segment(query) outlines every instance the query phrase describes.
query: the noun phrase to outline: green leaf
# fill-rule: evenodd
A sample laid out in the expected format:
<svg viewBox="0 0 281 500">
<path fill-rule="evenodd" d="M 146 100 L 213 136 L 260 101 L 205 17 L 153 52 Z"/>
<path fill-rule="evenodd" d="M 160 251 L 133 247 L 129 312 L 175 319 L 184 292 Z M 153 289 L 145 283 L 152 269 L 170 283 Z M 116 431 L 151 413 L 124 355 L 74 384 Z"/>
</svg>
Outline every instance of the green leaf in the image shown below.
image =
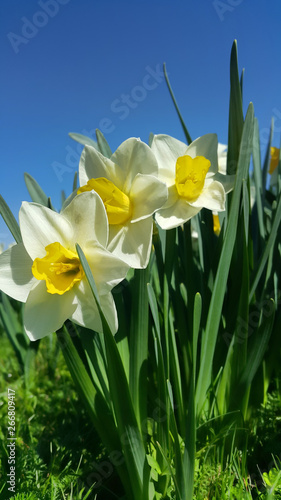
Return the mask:
<svg viewBox="0 0 281 500">
<path fill-rule="evenodd" d="M 205 403 L 207 390 L 211 382 L 211 372 L 218 331 L 221 319 L 221 315 L 229 270 L 236 236 L 240 202 L 241 192 L 243 180 L 247 177 L 252 149 L 253 125 L 254 111 L 252 103 L 250 103 L 245 120 L 241 142 L 235 186 L 234 188 L 226 232 L 215 280 L 208 313 L 206 328 L 202 342 L 200 365 L 198 379 L 196 389 L 196 408 L 198 417 Z"/>
<path fill-rule="evenodd" d="M 24 173 L 24 177 L 25 183 L 31 198 L 33 202 L 38 203 L 46 207 L 50 206 L 49 205 L 48 202 L 48 198 L 47 196 L 42 189 L 35 179 L 29 174 L 28 173 Z"/>
<path fill-rule="evenodd" d="M 251 300 L 254 294 L 264 269 L 269 256 L 270 252 L 274 245 L 278 233 L 278 229 L 281 222 L 281 198 L 280 196 L 278 203 L 274 218 L 274 219 L 269 237 L 262 254 L 256 271 L 254 274 L 254 279 L 252 280 L 252 284 L 250 290 L 249 300 Z"/>
<path fill-rule="evenodd" d="M 148 145 L 151 147 L 153 141 L 154 135 L 151 131 L 151 133 L 149 135 Z"/>
<path fill-rule="evenodd" d="M 84 135 L 76 133 L 69 133 L 68 135 L 74 140 L 79 143 L 85 146 L 89 146 L 93 147 L 98 150 L 99 150 L 97 142 L 90 138 Z"/>
<path fill-rule="evenodd" d="M 7 204 L 1 195 L 0 196 L 0 213 L 7 226 L 14 238 L 17 243 L 21 243 L 22 239 L 20 229 L 18 224 L 15 218 Z"/>
<path fill-rule="evenodd" d="M 72 189 L 73 193 L 77 188 L 77 186 L 78 174 L 76 170 L 74 174 L 73 185 Z"/>
<path fill-rule="evenodd" d="M 256 199 L 257 211 L 259 231 L 259 238 L 263 241 L 265 238 L 265 232 L 264 219 L 263 206 L 262 202 L 264 198 L 265 190 L 265 185 L 263 184 L 261 164 L 260 146 L 259 135 L 259 130 L 258 121 L 255 117 L 254 123 L 253 146 L 253 158 L 254 176 L 255 186 L 256 194 L 255 192 Z M 260 244 L 259 240 L 256 244 Z"/>
<path fill-rule="evenodd" d="M 275 301 L 271 300 L 272 309 L 269 315 L 268 310 L 263 315 L 263 320 L 257 330 L 255 331 L 253 341 L 248 353 L 247 358 L 247 362 L 243 371 L 241 375 L 239 383 L 237 387 L 237 395 L 243 394 L 250 385 L 264 357 L 272 331 L 275 315 L 275 311 L 274 302 Z M 262 316 L 262 310 L 261 313 Z"/>
<path fill-rule="evenodd" d="M 148 464 L 146 460 L 146 455 L 141 433 L 138 425 L 132 402 L 126 375 L 118 349 L 114 338 L 101 308 L 97 290 L 94 279 L 87 261 L 80 246 L 76 244 L 77 252 L 97 305 L 102 322 L 107 362 L 109 386 L 119 435 L 121 441 L 128 474 L 127 482 L 134 493 L 129 497 L 136 500 L 148 500 Z"/>
<path fill-rule="evenodd" d="M 18 316 L 14 308 L 12 307 L 10 299 L 2 292 L 0 292 L 1 301 L 0 304 L 0 317 L 4 327 L 6 333 L 13 347 L 14 351 L 19 363 L 21 370 L 24 371 L 24 365 L 27 351 L 29 343 L 29 340 L 23 329 L 23 327 L 18 318 Z"/>
<path fill-rule="evenodd" d="M 166 69 L 166 65 L 164 62 L 163 67 L 163 69 L 166 82 L 172 99 L 181 124 L 186 138 L 188 144 L 190 144 L 192 141 L 191 137 L 188 131 L 181 114 L 179 109 L 173 92 L 169 81 Z"/>
<path fill-rule="evenodd" d="M 112 152 L 110 148 L 110 147 L 101 131 L 98 129 L 96 129 L 96 134 L 98 147 L 100 152 L 106 157 L 109 158 L 112 156 Z"/>
<path fill-rule="evenodd" d="M 227 162 L 227 174 L 235 174 L 236 171 L 243 126 L 243 114 L 242 97 L 238 66 L 237 47 L 237 41 L 235 40 L 232 47 L 230 65 L 230 92 L 229 115 L 228 141 Z"/>
</svg>

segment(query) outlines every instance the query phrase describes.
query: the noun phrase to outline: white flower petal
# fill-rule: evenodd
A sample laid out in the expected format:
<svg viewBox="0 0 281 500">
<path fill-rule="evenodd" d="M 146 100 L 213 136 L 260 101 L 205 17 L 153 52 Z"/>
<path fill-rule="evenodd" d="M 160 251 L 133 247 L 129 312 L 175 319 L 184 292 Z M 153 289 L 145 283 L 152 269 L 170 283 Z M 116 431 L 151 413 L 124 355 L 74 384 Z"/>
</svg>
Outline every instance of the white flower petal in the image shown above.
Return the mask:
<svg viewBox="0 0 281 500">
<path fill-rule="evenodd" d="M 73 303 L 74 297 L 74 293 L 73 289 L 62 295 L 48 293 L 46 287 L 45 281 L 39 281 L 37 285 L 30 291 L 24 310 L 24 324 L 25 330 L 30 340 L 37 340 L 42 338 L 61 328 L 66 319 L 70 318 L 76 308 L 76 304 Z"/>
<path fill-rule="evenodd" d="M 221 183 L 223 186 L 226 193 L 226 194 L 233 190 L 235 182 L 236 176 L 234 175 L 224 175 L 223 173 L 217 172 L 213 178 L 213 180 L 215 180 Z"/>
<path fill-rule="evenodd" d="M 85 254 L 93 275 L 99 294 L 101 295 L 106 293 L 119 283 L 125 278 L 129 268 L 127 264 L 109 251 L 97 244 L 91 244 L 85 246 Z"/>
<path fill-rule="evenodd" d="M 147 175 L 137 174 L 133 182 L 129 195 L 134 207 L 132 221 L 140 220 L 151 215 L 164 204 L 167 200 L 168 193 L 166 184 L 155 177 L 151 175 Z"/>
<path fill-rule="evenodd" d="M 98 241 L 104 248 L 107 244 L 108 236 L 108 221 L 104 205 L 98 194 L 92 191 L 93 192 L 84 192 L 75 197 L 67 207 L 63 210 L 62 215 L 69 221 L 73 228 L 73 234 L 72 245 L 75 250 L 75 244 L 78 243 L 83 248 L 87 243 L 87 247 L 93 241 Z"/>
<path fill-rule="evenodd" d="M 159 178 L 167 183 L 168 187 L 175 182 L 175 174 L 176 162 L 179 156 L 183 156 L 186 152 L 187 148 L 187 144 L 167 135 L 159 134 L 154 136 L 152 143 L 151 148 L 158 162 L 159 174 Z"/>
<path fill-rule="evenodd" d="M 208 159 L 211 163 L 210 170 L 209 168 L 209 173 L 216 173 L 218 170 L 218 162 L 217 151 L 218 143 L 216 134 L 207 134 L 198 138 L 189 145 L 185 153 L 185 155 L 191 156 L 191 158 L 195 158 L 197 156 L 202 156 Z"/>
<path fill-rule="evenodd" d="M 109 179 L 113 182 L 121 189 L 125 181 L 125 174 L 120 167 L 116 166 L 114 162 L 101 154 L 101 153 L 94 148 L 87 145 L 82 152 L 79 164 L 79 178 L 80 186 L 86 185 L 89 179 L 103 177 Z"/>
<path fill-rule="evenodd" d="M 148 263 L 151 249 L 152 239 L 153 222 L 152 217 L 147 217 L 149 218 L 133 223 L 129 223 L 124 226 L 110 226 L 108 250 L 115 254 L 133 268 L 145 268 Z"/>
<path fill-rule="evenodd" d="M 103 329 L 101 320 L 94 297 L 90 290 L 88 283 L 84 283 L 83 286 L 79 286 L 79 291 L 77 291 L 77 298 L 78 300 L 77 307 L 71 318 L 77 324 L 93 330 L 99 333 L 102 333 Z M 106 293 L 108 294 L 100 296 L 100 302 L 102 310 L 113 334 L 117 331 L 118 325 L 117 313 L 114 301 L 111 293 Z"/>
<path fill-rule="evenodd" d="M 61 215 L 50 209 L 35 203 L 23 202 L 19 214 L 19 221 L 24 245 L 28 253 L 33 260 L 38 257 L 41 258 L 46 255 L 45 248 L 48 244 L 58 242 L 67 248 L 69 240 L 72 240 L 73 233 L 73 229 L 68 221 Z"/>
<path fill-rule="evenodd" d="M 227 166 L 227 145 L 226 145 L 219 143 L 218 144 L 218 168 L 220 173 L 225 174 L 226 174 Z"/>
<path fill-rule="evenodd" d="M 197 199 L 197 200 L 191 203 L 191 207 L 206 208 L 210 210 L 219 212 L 225 210 L 225 191 L 221 183 L 216 181 L 212 181 L 208 187 L 204 187 L 203 191 Z"/>
<path fill-rule="evenodd" d="M 19 244 L 12 246 L 0 255 L 0 289 L 5 293 L 13 298 L 22 302 L 26 301 L 29 293 L 34 284 L 37 280 L 33 276 L 31 269 L 33 261 L 32 260 L 26 251 L 23 244 L 19 242 Z"/>
<path fill-rule="evenodd" d="M 130 138 L 123 142 L 114 153 L 111 158 L 122 170 L 126 176 L 125 182 L 121 189 L 127 193 L 130 191 L 132 183 L 137 174 L 149 174 L 157 176 L 158 170 L 157 162 L 149 146 L 148 146 L 139 139 L 135 138 Z M 111 176 L 110 179 L 119 187 Z"/>
<path fill-rule="evenodd" d="M 165 209 L 160 209 L 157 213 L 156 211 L 155 217 L 156 221 L 161 228 L 166 230 L 174 228 L 179 226 L 185 222 L 190 219 L 198 213 L 200 209 L 196 208 L 192 206 L 184 199 L 178 198 L 174 204 L 169 207 Z"/>
</svg>

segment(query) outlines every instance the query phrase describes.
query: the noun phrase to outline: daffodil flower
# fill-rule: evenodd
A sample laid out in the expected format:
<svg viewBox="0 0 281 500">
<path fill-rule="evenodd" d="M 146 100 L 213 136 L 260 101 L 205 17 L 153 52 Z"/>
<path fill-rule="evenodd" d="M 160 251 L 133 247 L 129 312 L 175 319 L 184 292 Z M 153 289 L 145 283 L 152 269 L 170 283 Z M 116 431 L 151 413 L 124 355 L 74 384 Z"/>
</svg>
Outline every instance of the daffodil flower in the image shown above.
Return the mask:
<svg viewBox="0 0 281 500">
<path fill-rule="evenodd" d="M 270 161 L 269 170 L 269 174 L 273 174 L 277 167 L 279 162 L 279 156 L 280 152 L 279 148 L 273 147 L 271 147 L 270 150 Z"/>
<path fill-rule="evenodd" d="M 97 192 L 103 201 L 107 213 L 109 225 L 109 240 L 108 249 L 128 263 L 132 268 L 146 268 L 151 250 L 153 223 L 153 215 L 167 200 L 167 185 L 158 179 L 158 167 L 157 162 L 150 148 L 140 140 L 135 138 L 130 138 L 122 143 L 110 159 L 104 156 L 93 147 L 87 146 L 83 150 L 79 166 L 79 173 L 80 187 L 77 192 L 78 196 L 85 191 L 93 190 Z"/>
<path fill-rule="evenodd" d="M 101 332 L 102 326 L 100 317 L 88 283 L 76 251 L 76 242 L 80 245 L 87 259 L 96 283 L 102 309 L 112 330 L 117 331 L 117 315 L 111 289 L 125 277 L 129 267 L 121 260 L 106 249 L 108 240 L 108 223 L 104 206 L 99 196 L 95 193 L 85 193 L 75 199 L 59 214 L 39 204 L 23 202 L 19 215 L 20 228 L 23 242 L 12 247 L 0 255 L 0 290 L 17 300 L 25 303 L 23 320 L 26 333 L 31 340 L 39 339 L 60 328 L 66 319 L 70 319 L 77 324 Z"/>
<path fill-rule="evenodd" d="M 194 216 L 204 207 L 216 212 L 225 211 L 225 194 L 233 188 L 234 176 L 224 175 L 218 171 L 218 143 L 216 134 L 208 134 L 197 139 L 188 146 L 182 142 L 167 135 L 155 135 L 152 143 L 151 148 L 156 157 L 159 167 L 159 178 L 168 185 L 168 200 L 155 214 L 156 222 L 164 229 L 170 229 L 179 226 Z"/>
</svg>

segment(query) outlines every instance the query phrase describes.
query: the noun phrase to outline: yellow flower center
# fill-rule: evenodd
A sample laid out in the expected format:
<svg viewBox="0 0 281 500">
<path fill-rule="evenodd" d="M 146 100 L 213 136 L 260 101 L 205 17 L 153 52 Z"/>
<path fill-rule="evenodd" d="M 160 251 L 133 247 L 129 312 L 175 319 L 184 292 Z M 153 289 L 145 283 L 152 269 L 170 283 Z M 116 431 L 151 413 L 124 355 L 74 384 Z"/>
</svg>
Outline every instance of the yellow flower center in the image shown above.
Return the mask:
<svg viewBox="0 0 281 500">
<path fill-rule="evenodd" d="M 32 268 L 32 272 L 35 278 L 39 280 L 46 280 L 47 291 L 52 294 L 57 294 L 61 295 L 68 291 L 78 282 L 83 278 L 84 272 L 77 253 L 65 248 L 59 243 L 55 242 L 45 247 L 46 252 L 46 256 L 42 258 L 36 258 L 33 263 Z"/>
<path fill-rule="evenodd" d="M 269 174 L 272 174 L 278 165 L 279 161 L 279 148 L 273 147 L 271 147 L 270 150 L 271 160 L 270 158 Z"/>
<path fill-rule="evenodd" d="M 202 191 L 204 186 L 205 180 L 206 175 L 209 169 L 211 164 L 209 160 L 202 156 L 198 156 L 192 159 L 189 155 L 178 157 L 176 164 L 176 170 L 175 183 L 177 191 L 179 196 L 185 199 L 189 202 L 193 202 L 198 198 Z"/>
<path fill-rule="evenodd" d="M 129 220 L 132 216 L 133 207 L 130 198 L 122 191 L 112 182 L 106 178 L 100 177 L 102 178 L 90 179 L 85 186 L 80 187 L 77 192 L 77 195 L 85 191 L 89 191 L 93 190 L 97 192 L 101 198 L 104 204 L 107 213 L 108 219 L 109 224 L 116 225 L 123 224 Z"/>
</svg>

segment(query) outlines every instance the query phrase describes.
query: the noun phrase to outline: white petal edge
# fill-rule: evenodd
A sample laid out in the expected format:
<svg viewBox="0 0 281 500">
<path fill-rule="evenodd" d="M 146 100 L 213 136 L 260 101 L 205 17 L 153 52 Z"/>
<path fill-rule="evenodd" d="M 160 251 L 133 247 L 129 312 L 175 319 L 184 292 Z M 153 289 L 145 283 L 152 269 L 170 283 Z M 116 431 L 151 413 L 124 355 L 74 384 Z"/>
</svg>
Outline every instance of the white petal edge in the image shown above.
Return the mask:
<svg viewBox="0 0 281 500">
<path fill-rule="evenodd" d="M 77 242 L 82 248 L 90 242 L 98 241 L 104 248 L 107 244 L 108 238 L 108 221 L 104 205 L 98 194 L 93 191 L 88 192 L 84 192 L 76 196 L 67 207 L 63 210 L 62 214 L 66 220 L 68 220 L 73 228 L 73 237 L 70 245 L 74 248 Z"/>
<path fill-rule="evenodd" d="M 0 289 L 9 296 L 21 302 L 26 302 L 29 293 L 31 289 L 37 281 L 33 276 L 31 269 L 33 261 L 32 260 L 26 251 L 23 244 L 21 243 L 15 245 L 8 249 L 0 255 Z"/>
<path fill-rule="evenodd" d="M 168 192 L 166 184 L 162 182 L 154 176 L 137 174 L 133 182 L 129 195 L 134 207 L 132 223 L 152 215 L 157 210 L 167 201 L 168 196 Z"/>
<path fill-rule="evenodd" d="M 217 152 L 218 142 L 216 134 L 207 134 L 198 138 L 191 143 L 186 150 L 185 155 L 188 155 L 194 158 L 197 156 L 202 156 L 208 159 L 211 163 L 210 170 L 209 168 L 209 173 L 216 173 L 218 170 L 218 159 Z"/>
<path fill-rule="evenodd" d="M 175 228 L 183 224 L 190 219 L 196 215 L 201 209 L 193 207 L 185 200 L 178 198 L 175 204 L 165 209 L 160 209 L 155 215 L 155 219 L 157 223 L 162 229 L 167 230 Z"/>
<path fill-rule="evenodd" d="M 40 339 L 48 335 L 62 327 L 66 319 L 70 318 L 77 306 L 73 303 L 74 299 L 74 291 L 72 290 L 62 295 L 48 293 L 46 287 L 45 281 L 39 281 L 38 283 L 30 292 L 24 308 L 24 313 L 23 317 L 25 330 L 31 341 Z"/>
<path fill-rule="evenodd" d="M 60 214 L 48 208 L 36 203 L 23 202 L 19 214 L 19 221 L 24 245 L 28 253 L 33 260 L 38 257 L 41 258 L 46 255 L 45 247 L 51 243 L 58 242 L 67 248 L 69 240 L 72 240 L 73 233 L 73 229 L 70 223 Z"/>
<path fill-rule="evenodd" d="M 135 223 L 129 223 L 124 226 L 110 226 L 108 250 L 125 262 L 132 268 L 145 268 L 148 263 L 151 250 L 152 240 L 153 220 L 151 216 Z"/>
<path fill-rule="evenodd" d="M 190 205 L 193 207 L 203 208 L 203 207 L 208 209 L 214 211 L 220 212 L 225 210 L 225 197 L 226 199 L 225 191 L 221 183 L 217 182 L 218 181 L 213 181 L 208 187 L 204 188 L 202 192 L 195 202 L 192 202 Z"/>
</svg>

